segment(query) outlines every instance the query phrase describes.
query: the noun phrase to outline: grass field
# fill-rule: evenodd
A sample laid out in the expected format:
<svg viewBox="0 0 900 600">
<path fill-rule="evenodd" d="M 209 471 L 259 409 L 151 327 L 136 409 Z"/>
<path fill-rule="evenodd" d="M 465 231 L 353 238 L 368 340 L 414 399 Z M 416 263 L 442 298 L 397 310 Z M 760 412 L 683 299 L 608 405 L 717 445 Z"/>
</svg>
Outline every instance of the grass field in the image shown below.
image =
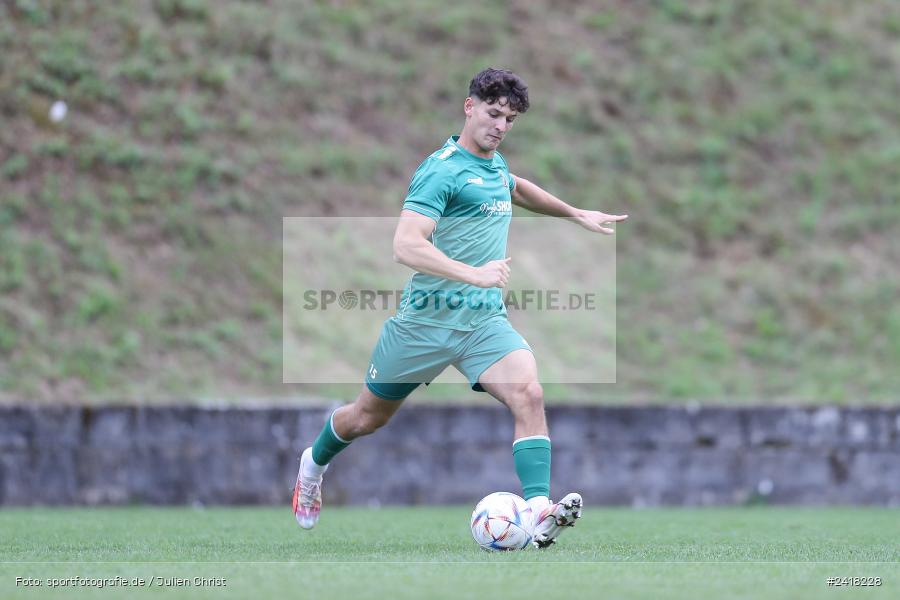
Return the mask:
<svg viewBox="0 0 900 600">
<path fill-rule="evenodd" d="M 763 508 L 703 509 L 588 509 L 584 518 L 550 550 L 487 554 L 476 547 L 468 532 L 469 507 L 360 509 L 330 507 L 317 529 L 309 533 L 298 530 L 289 511 L 283 508 L 197 509 L 122 508 L 118 509 L 8 509 L 0 512 L 0 598 L 104 598 L 133 597 L 202 598 L 412 598 L 791 598 L 896 598 L 900 592 L 900 521 L 895 510 Z M 146 587 L 49 587 L 49 578 L 140 578 L 152 582 Z M 194 577 L 225 578 L 226 587 L 162 586 L 158 578 L 183 578 L 193 582 Z M 878 587 L 828 587 L 827 577 L 881 577 Z M 42 579 L 42 587 L 16 586 L 16 577 Z"/>
</svg>

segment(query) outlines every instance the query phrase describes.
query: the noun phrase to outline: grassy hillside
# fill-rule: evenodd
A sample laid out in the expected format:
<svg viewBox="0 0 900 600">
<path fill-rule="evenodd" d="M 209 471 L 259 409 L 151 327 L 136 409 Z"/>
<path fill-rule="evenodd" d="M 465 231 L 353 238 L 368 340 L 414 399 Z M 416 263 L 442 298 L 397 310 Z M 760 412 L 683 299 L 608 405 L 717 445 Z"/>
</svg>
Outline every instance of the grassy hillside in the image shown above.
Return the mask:
<svg viewBox="0 0 900 600">
<path fill-rule="evenodd" d="M 574 204 L 632 215 L 618 233 L 618 383 L 577 393 L 604 401 L 642 400 L 895 402 L 900 394 L 900 307 L 896 302 L 900 280 L 900 102 L 900 4 L 887 0 L 851 4 L 840 0 L 728 2 L 697 1 L 452 3 L 424 1 L 320 2 L 309 0 L 133 0 L 122 2 L 3 0 L 0 14 L 0 396 L 43 400 L 293 396 L 310 390 L 281 384 L 281 222 L 283 215 L 396 215 L 411 173 L 422 157 L 461 127 L 461 104 L 470 76 L 487 65 L 509 66 L 531 85 L 532 108 L 503 145 L 513 172 L 533 179 Z M 56 124 L 46 115 L 58 98 L 69 103 L 68 118 Z M 348 395 L 356 385 L 312 389 L 319 394 Z"/>
</svg>

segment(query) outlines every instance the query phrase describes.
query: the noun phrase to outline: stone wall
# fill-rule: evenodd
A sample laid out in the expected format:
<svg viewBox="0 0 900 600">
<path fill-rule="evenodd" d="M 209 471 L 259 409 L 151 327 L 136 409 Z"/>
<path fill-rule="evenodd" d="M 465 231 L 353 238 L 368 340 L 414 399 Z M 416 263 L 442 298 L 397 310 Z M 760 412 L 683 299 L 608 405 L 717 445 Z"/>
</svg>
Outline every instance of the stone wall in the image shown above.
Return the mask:
<svg viewBox="0 0 900 600">
<path fill-rule="evenodd" d="M 782 504 L 900 504 L 900 408 L 801 408 L 555 407 L 548 409 L 553 443 L 553 494 L 579 490 L 590 504 L 637 505 L 721 505 L 763 502 Z M 59 504 L 220 504 L 289 503 L 300 451 L 317 435 L 329 413 L 327 409 L 155 407 L 62 408 L 0 407 L 0 505 Z M 326 501 L 331 504 L 403 504 L 472 503 L 493 490 L 519 491 L 511 456 L 512 422 L 505 408 L 460 407 L 404 407 L 386 428 L 355 443 L 335 459 L 325 482 Z"/>
</svg>

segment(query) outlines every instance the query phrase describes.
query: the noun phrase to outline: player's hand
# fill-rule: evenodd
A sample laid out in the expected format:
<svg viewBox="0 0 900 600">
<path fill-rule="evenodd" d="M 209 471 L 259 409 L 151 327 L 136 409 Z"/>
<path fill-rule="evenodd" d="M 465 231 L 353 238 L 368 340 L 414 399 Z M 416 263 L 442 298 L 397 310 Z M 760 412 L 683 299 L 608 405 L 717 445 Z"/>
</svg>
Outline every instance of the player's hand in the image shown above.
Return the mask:
<svg viewBox="0 0 900 600">
<path fill-rule="evenodd" d="M 581 226 L 591 231 L 601 233 L 608 235 L 614 234 L 615 230 L 606 226 L 618 221 L 622 221 L 628 218 L 628 215 L 613 215 L 604 213 L 599 211 L 582 210 L 571 219 Z"/>
<path fill-rule="evenodd" d="M 504 287 L 508 284 L 510 273 L 509 263 L 511 256 L 504 259 L 491 261 L 481 266 L 476 268 L 471 283 L 476 286 L 481 288 Z"/>
</svg>

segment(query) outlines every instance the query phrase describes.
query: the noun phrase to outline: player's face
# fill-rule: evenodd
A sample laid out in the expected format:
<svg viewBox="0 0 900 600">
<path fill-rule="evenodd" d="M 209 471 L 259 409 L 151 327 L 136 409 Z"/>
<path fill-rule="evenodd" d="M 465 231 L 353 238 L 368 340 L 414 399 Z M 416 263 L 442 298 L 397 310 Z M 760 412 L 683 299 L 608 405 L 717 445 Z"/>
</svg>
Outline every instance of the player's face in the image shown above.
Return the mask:
<svg viewBox="0 0 900 600">
<path fill-rule="evenodd" d="M 466 98 L 465 113 L 467 117 L 467 126 L 470 130 L 472 140 L 483 152 L 488 153 L 496 150 L 512 126 L 518 113 L 510 108 L 506 97 L 502 97 L 492 104 L 473 98 Z"/>
</svg>

